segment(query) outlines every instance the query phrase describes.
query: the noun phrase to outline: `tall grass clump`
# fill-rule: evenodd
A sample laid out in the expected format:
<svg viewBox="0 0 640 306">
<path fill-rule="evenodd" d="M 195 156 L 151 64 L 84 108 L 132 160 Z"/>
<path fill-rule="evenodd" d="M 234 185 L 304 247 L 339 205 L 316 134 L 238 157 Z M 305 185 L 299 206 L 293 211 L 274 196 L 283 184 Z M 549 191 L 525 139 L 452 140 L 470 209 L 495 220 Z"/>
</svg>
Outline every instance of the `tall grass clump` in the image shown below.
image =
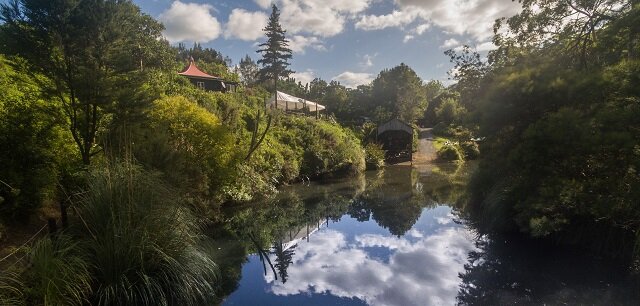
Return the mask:
<svg viewBox="0 0 640 306">
<path fill-rule="evenodd" d="M 27 286 L 23 289 L 27 297 L 27 304 L 32 305 L 81 305 L 86 304 L 91 287 L 90 265 L 84 249 L 80 243 L 64 233 L 52 239 L 44 238 L 37 241 L 29 251 L 29 267 L 22 276 L 24 282 Z"/>
<path fill-rule="evenodd" d="M 82 200 L 78 213 L 84 238 L 89 259 L 92 264 L 93 288 L 91 303 L 101 305 L 196 305 L 205 304 L 213 298 L 216 266 L 205 250 L 203 237 L 195 216 L 177 201 L 175 196 L 157 179 L 134 166 L 126 164 L 107 167 L 92 174 L 88 191 Z"/>
<path fill-rule="evenodd" d="M 15 273 L 11 273 L 7 271 L 2 271 L 2 274 L 0 274 L 0 305 L 17 305 L 24 304 L 24 295 L 21 289 L 25 286 L 21 282 L 18 277 Z"/>
<path fill-rule="evenodd" d="M 107 165 L 90 173 L 86 191 L 71 208 L 74 213 L 68 228 L 54 235 L 41 238 L 26 253 L 27 259 L 13 276 L 0 276 L 0 305 L 203 305 L 213 302 L 218 268 L 211 258 L 198 219 L 157 176 L 129 163 Z"/>
</svg>

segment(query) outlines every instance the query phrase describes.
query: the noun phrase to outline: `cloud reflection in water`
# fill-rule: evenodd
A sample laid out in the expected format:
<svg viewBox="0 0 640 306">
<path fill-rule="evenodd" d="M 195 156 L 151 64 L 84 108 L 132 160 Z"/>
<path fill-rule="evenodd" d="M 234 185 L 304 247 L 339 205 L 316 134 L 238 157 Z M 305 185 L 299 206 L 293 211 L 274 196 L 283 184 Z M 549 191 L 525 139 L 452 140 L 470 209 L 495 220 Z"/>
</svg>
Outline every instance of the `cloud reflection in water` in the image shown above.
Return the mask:
<svg viewBox="0 0 640 306">
<path fill-rule="evenodd" d="M 472 233 L 462 227 L 450 223 L 448 227 L 442 227 L 431 233 L 424 233 L 414 229 L 402 237 L 389 236 L 378 234 L 359 234 L 350 239 L 343 233 L 332 229 L 324 229 L 313 236 L 310 243 L 302 243 L 297 246 L 293 261 L 288 270 L 289 280 L 284 284 L 273 279 L 273 275 L 268 274 L 265 278 L 273 294 L 283 296 L 302 294 L 329 294 L 343 298 L 357 298 L 371 305 L 447 305 L 455 303 L 460 283 L 459 273 L 464 272 L 464 266 L 470 251 L 476 250 Z M 373 248 L 387 253 L 388 261 L 384 261 L 371 254 Z"/>
</svg>

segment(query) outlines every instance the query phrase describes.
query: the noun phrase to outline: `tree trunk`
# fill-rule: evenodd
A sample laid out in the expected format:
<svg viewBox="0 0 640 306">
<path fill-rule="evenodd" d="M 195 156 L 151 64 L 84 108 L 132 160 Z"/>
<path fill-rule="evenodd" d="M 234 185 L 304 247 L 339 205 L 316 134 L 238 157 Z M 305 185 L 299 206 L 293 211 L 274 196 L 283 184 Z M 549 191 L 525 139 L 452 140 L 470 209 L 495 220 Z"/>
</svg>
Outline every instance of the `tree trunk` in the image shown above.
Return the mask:
<svg viewBox="0 0 640 306">
<path fill-rule="evenodd" d="M 84 150 L 81 151 L 82 161 L 85 166 L 89 166 L 90 164 L 90 156 L 89 152 L 88 152 Z"/>
</svg>

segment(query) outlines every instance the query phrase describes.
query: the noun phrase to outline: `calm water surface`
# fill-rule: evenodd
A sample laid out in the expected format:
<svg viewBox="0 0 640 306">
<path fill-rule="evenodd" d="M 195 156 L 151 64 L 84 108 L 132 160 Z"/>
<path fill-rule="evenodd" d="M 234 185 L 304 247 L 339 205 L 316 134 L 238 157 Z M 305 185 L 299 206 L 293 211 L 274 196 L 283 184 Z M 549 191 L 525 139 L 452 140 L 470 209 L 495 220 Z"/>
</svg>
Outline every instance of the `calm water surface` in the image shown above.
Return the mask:
<svg viewBox="0 0 640 306">
<path fill-rule="evenodd" d="M 356 178 L 284 188 L 276 199 L 225 211 L 226 228 L 218 231 L 219 243 L 223 243 L 218 255 L 224 277 L 221 295 L 229 295 L 223 300 L 223 305 L 453 305 L 460 304 L 483 305 L 639 305 L 638 284 L 624 268 L 574 250 L 547 246 L 538 242 L 478 236 L 461 215 L 465 184 L 470 170 L 468 166 L 446 165 L 429 165 L 421 167 L 395 166 Z"/>
</svg>

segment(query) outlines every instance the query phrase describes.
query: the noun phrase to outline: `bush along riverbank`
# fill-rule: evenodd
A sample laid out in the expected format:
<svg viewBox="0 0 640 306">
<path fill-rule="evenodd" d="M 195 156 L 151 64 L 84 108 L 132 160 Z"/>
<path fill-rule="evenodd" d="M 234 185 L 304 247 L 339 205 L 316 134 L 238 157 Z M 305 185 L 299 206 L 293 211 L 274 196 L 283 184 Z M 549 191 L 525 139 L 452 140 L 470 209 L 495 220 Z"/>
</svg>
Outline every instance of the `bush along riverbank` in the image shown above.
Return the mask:
<svg viewBox="0 0 640 306">
<path fill-rule="evenodd" d="M 478 159 L 480 155 L 478 140 L 474 139 L 470 131 L 462 126 L 449 125 L 448 127 L 441 123 L 434 127 L 432 132 L 436 137 L 434 143 L 438 160 L 443 161 L 465 161 Z"/>
<path fill-rule="evenodd" d="M 639 105 L 640 71 L 638 33 L 640 6 L 636 1 L 610 1 L 589 7 L 589 16 L 608 16 L 594 28 L 586 26 L 594 19 L 583 14 L 584 4 L 526 1 L 522 13 L 497 24 L 498 29 L 493 40 L 498 49 L 489 53 L 489 61 L 485 62 L 468 47 L 459 53 L 449 52 L 458 70 L 456 76 L 460 99 L 469 105 L 468 126 L 478 125 L 478 134 L 486 138 L 481 144 L 482 159 L 471 185 L 471 200 L 467 209 L 482 233 L 516 233 L 571 245 L 637 263 L 640 259 L 640 178 L 638 171 L 640 164 L 640 109 Z M 575 24 L 562 23 L 565 14 L 580 15 Z"/>
</svg>

